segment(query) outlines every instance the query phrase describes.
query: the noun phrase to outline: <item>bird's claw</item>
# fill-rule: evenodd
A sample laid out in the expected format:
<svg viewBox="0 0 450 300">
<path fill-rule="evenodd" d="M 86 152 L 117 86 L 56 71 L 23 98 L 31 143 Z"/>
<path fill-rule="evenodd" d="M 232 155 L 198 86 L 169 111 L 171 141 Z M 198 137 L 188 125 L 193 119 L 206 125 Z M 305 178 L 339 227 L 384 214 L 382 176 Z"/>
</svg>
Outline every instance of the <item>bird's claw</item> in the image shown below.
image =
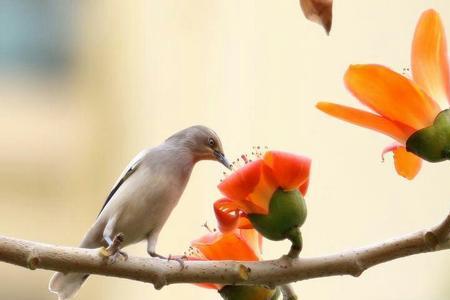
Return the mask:
<svg viewBox="0 0 450 300">
<path fill-rule="evenodd" d="M 118 250 L 115 253 L 111 252 L 108 248 L 102 247 L 101 247 L 99 251 L 100 256 L 107 259 L 112 263 L 114 263 L 119 260 L 123 260 L 124 261 L 128 260 L 128 255 L 126 252 Z"/>
<path fill-rule="evenodd" d="M 122 251 L 118 251 L 119 255 L 120 254 L 124 261 L 127 261 L 128 259 L 128 254 L 126 252 Z"/>
<path fill-rule="evenodd" d="M 180 265 L 182 271 L 185 268 L 184 259 L 187 259 L 187 256 L 184 255 L 180 257 L 176 256 L 168 255 L 170 256 L 166 257 L 162 255 L 155 253 L 149 253 L 151 257 L 155 257 L 169 261 L 173 260 L 178 262 Z"/>
<path fill-rule="evenodd" d="M 117 261 L 119 259 L 121 259 L 125 261 L 128 259 L 128 254 L 123 251 L 120 250 L 120 246 L 123 242 L 124 240 L 124 236 L 122 233 L 118 233 L 114 238 L 111 244 L 107 247 L 101 247 L 99 253 L 102 257 L 107 258 L 113 263 Z"/>
<path fill-rule="evenodd" d="M 104 258 L 110 257 L 111 255 L 111 253 L 109 252 L 107 248 L 102 246 L 99 250 L 99 255 Z"/>
<path fill-rule="evenodd" d="M 167 257 L 167 261 L 173 260 L 178 262 L 180 265 L 182 271 L 185 267 L 184 260 L 188 258 L 186 257 L 188 256 L 184 255 L 180 257 L 177 256 L 173 257 L 171 256 L 173 255 L 169 255 L 169 257 Z"/>
<path fill-rule="evenodd" d="M 119 260 L 126 261 L 128 258 L 128 254 L 122 251 L 117 251 L 116 253 L 112 255 L 109 259 L 110 259 L 111 263 L 114 263 Z"/>
</svg>

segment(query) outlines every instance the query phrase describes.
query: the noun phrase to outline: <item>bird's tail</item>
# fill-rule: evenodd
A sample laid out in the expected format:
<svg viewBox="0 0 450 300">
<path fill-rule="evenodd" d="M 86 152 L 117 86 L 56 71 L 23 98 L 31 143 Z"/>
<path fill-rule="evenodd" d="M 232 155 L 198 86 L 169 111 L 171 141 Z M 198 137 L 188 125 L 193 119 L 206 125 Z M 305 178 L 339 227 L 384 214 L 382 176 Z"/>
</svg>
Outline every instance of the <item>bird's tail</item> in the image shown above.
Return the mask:
<svg viewBox="0 0 450 300">
<path fill-rule="evenodd" d="M 88 278 L 89 274 L 72 273 L 65 274 L 58 272 L 51 277 L 49 285 L 49 291 L 54 293 L 58 295 L 58 300 L 65 300 L 73 297 L 87 278 Z"/>
</svg>

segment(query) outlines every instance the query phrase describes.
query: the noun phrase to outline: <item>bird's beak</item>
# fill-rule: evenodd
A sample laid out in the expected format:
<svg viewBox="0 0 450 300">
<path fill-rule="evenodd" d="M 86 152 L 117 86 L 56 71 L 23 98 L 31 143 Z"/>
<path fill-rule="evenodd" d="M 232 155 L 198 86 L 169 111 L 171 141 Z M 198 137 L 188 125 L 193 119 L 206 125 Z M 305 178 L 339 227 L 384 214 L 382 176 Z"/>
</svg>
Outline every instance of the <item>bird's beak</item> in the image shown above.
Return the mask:
<svg viewBox="0 0 450 300">
<path fill-rule="evenodd" d="M 214 150 L 214 156 L 216 157 L 217 161 L 221 163 L 227 168 L 231 170 L 232 170 L 231 165 L 226 158 L 224 154 L 216 150 Z"/>
</svg>

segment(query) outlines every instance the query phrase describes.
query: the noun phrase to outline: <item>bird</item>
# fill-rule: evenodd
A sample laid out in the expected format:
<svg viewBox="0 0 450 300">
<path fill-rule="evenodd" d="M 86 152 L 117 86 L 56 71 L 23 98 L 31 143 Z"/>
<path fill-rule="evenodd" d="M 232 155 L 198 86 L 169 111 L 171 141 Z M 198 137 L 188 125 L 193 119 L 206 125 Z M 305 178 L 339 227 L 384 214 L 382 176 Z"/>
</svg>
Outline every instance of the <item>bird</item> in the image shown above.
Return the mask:
<svg viewBox="0 0 450 300">
<path fill-rule="evenodd" d="M 106 199 L 94 223 L 88 231 L 81 242 L 79 247 L 92 249 L 101 248 L 100 254 L 113 260 L 121 256 L 126 259 L 127 255 L 121 249 L 131 244 L 146 240 L 148 253 L 151 257 L 166 258 L 156 252 L 156 245 L 160 232 L 180 198 L 188 182 L 194 166 L 197 162 L 204 160 L 213 160 L 219 162 L 229 169 L 232 169 L 224 154 L 222 144 L 217 134 L 206 126 L 197 125 L 182 130 L 172 135 L 157 147 L 142 150 L 128 165 L 122 173 Z M 59 300 L 72 298 L 90 274 L 56 272 L 49 281 L 49 290 L 57 295 Z"/>
</svg>

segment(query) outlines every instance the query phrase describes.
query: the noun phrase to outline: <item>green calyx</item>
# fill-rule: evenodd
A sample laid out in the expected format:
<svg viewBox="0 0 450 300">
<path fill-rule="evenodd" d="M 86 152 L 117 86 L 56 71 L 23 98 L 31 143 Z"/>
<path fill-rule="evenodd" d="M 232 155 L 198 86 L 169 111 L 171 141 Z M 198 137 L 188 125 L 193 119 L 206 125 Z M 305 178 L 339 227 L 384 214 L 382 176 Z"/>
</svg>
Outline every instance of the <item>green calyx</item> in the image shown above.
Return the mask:
<svg viewBox="0 0 450 300">
<path fill-rule="evenodd" d="M 433 124 L 430 126 L 417 131 L 409 137 L 406 143 L 406 148 L 408 151 L 413 153 L 425 160 L 432 162 L 439 162 L 450 159 L 450 108 L 439 113 L 435 119 Z"/>
<path fill-rule="evenodd" d="M 298 228 L 303 224 L 306 218 L 307 214 L 306 204 L 304 198 L 298 190 L 286 191 L 279 189 L 272 196 L 269 207 L 269 212 L 267 215 L 257 214 L 249 214 L 248 217 L 255 229 L 268 239 L 278 241 L 278 240 L 289 239 L 299 251 L 301 248 L 301 236 Z"/>
<path fill-rule="evenodd" d="M 222 288 L 219 292 L 223 299 L 228 300 L 277 300 L 281 294 L 279 288 L 271 289 L 265 287 L 259 286 L 233 286 L 229 285 Z"/>
</svg>

